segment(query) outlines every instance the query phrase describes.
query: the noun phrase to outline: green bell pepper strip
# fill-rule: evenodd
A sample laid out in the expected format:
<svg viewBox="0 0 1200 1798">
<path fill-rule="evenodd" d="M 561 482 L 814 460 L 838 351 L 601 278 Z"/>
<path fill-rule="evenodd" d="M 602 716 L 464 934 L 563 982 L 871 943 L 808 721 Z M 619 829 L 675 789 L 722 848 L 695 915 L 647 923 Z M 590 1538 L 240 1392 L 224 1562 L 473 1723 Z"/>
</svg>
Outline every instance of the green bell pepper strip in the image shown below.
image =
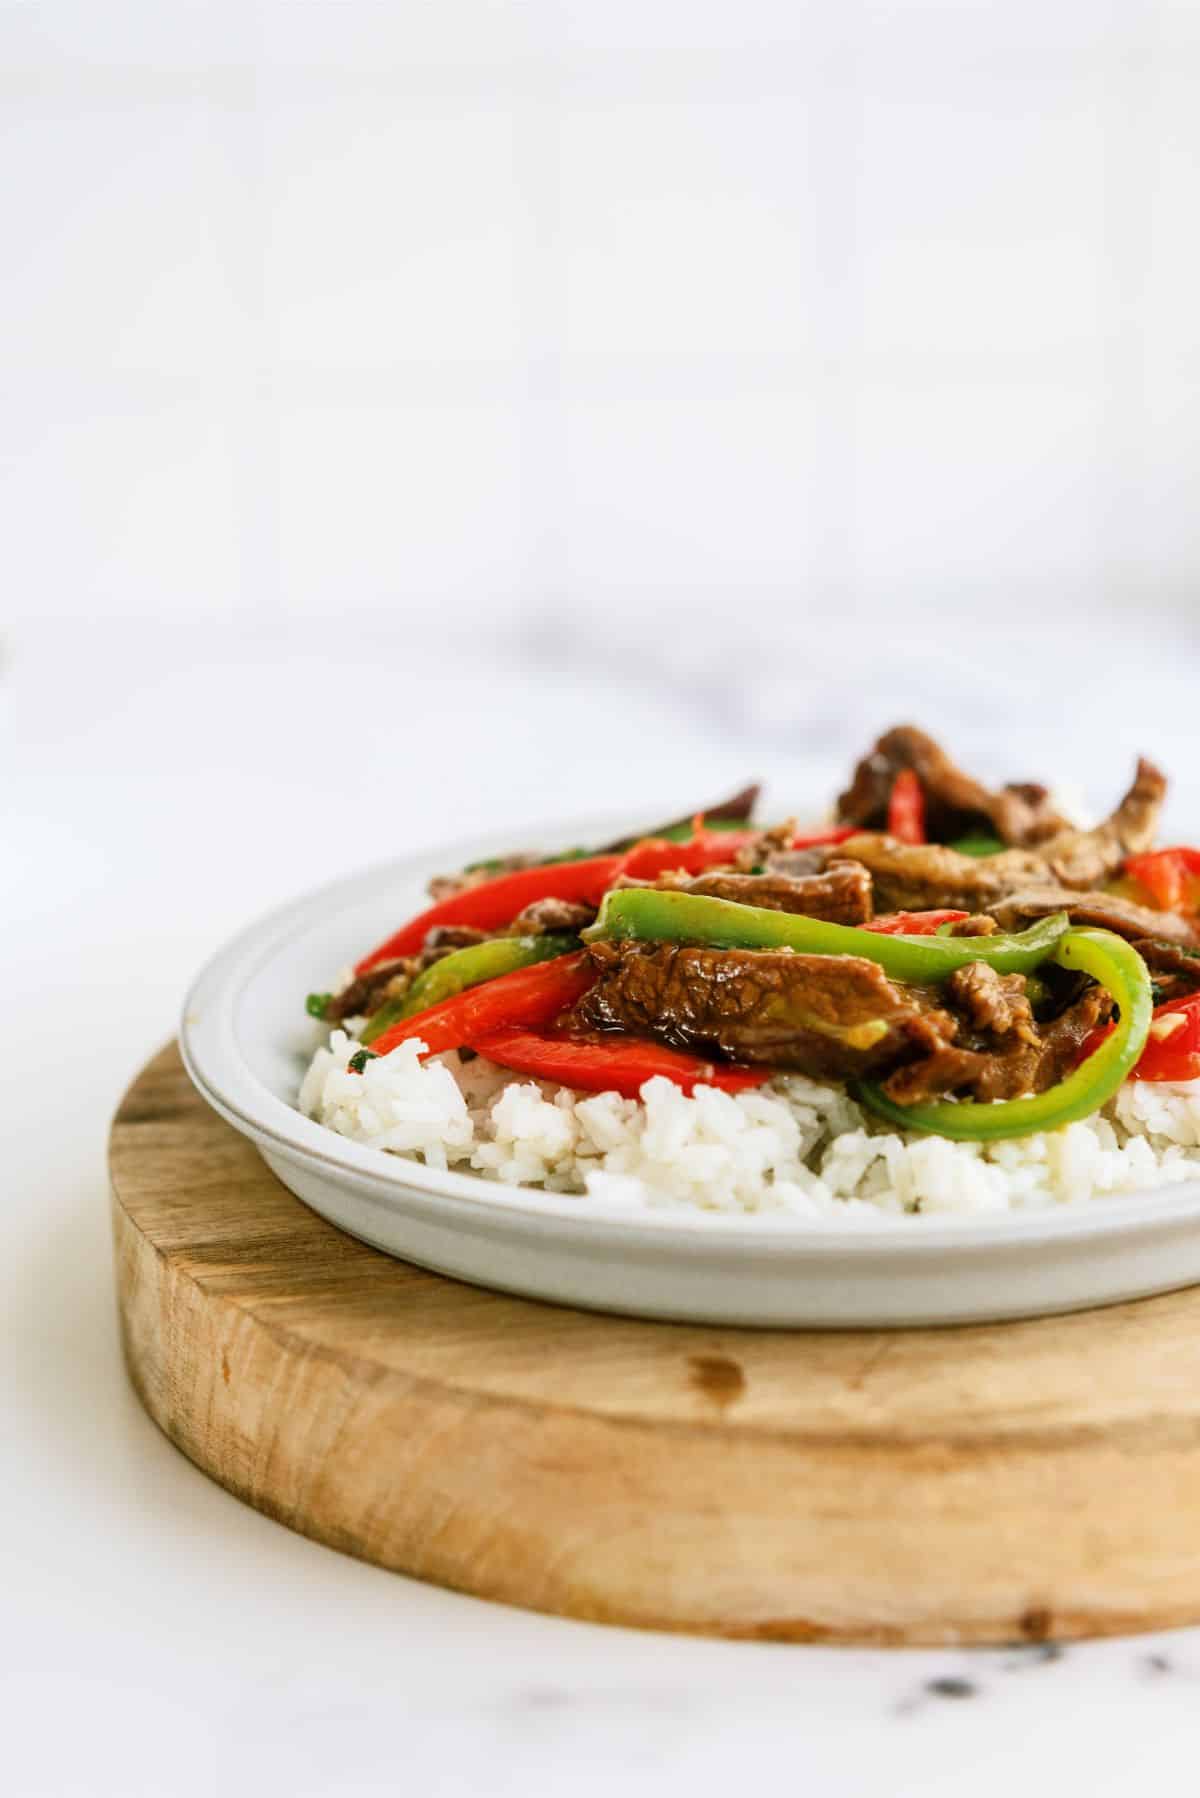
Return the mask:
<svg viewBox="0 0 1200 1798">
<path fill-rule="evenodd" d="M 675 823 L 662 829 L 646 832 L 645 836 L 665 841 L 683 843 L 690 841 L 694 833 L 695 818 Z M 746 819 L 735 817 L 716 817 L 701 813 L 704 832 L 718 833 L 743 832 L 749 828 Z"/>
<path fill-rule="evenodd" d="M 916 983 L 937 983 L 965 964 L 982 961 L 1001 972 L 1027 972 L 1045 960 L 1070 926 L 1066 913 L 1056 913 L 1019 934 L 985 937 L 891 936 L 816 919 L 670 889 L 628 888 L 608 892 L 595 924 L 582 934 L 585 941 L 607 938 L 673 942 L 759 950 L 791 949 L 798 952 L 856 956 L 876 962 L 892 977 Z"/>
<path fill-rule="evenodd" d="M 552 866 L 593 857 L 597 852 L 589 847 L 577 846 L 552 854 L 537 854 L 536 866 Z M 484 873 L 491 877 L 497 876 L 511 869 L 511 863 L 502 857 L 492 857 L 466 864 L 463 873 Z"/>
<path fill-rule="evenodd" d="M 1107 989 L 1119 1007 L 1119 1021 L 1102 1045 L 1061 1082 L 1036 1096 L 995 1102 L 947 1101 L 907 1107 L 893 1103 L 876 1083 L 863 1080 L 852 1084 L 852 1094 L 871 1111 L 897 1125 L 963 1141 L 992 1141 L 1050 1130 L 1094 1114 L 1112 1096 L 1136 1066 L 1146 1043 L 1153 1013 L 1151 983 L 1147 967 L 1131 944 L 1105 930 L 1071 929 L 1057 943 L 1050 958 L 1063 967 L 1088 974 Z"/>
<path fill-rule="evenodd" d="M 403 997 L 386 1003 L 370 1017 L 359 1039 L 365 1046 L 373 1042 L 395 1023 L 423 1011 L 471 987 L 504 974 L 565 954 L 579 945 L 577 936 L 564 934 L 547 934 L 533 937 L 502 937 L 489 940 L 445 955 L 418 975 Z"/>
</svg>

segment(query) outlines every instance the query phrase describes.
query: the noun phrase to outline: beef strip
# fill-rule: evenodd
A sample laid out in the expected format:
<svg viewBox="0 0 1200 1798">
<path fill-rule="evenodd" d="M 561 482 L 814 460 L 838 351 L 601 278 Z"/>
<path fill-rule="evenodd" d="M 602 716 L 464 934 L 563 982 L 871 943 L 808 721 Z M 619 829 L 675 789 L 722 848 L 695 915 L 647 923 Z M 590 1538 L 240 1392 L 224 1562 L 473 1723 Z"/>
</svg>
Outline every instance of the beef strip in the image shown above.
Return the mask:
<svg viewBox="0 0 1200 1798">
<path fill-rule="evenodd" d="M 1152 842 L 1165 787 L 1163 777 L 1145 760 L 1140 761 L 1135 782 L 1112 816 L 1093 830 L 1061 833 L 1034 849 L 1011 848 L 988 857 L 970 857 L 941 844 L 908 845 L 888 836 L 869 832 L 855 836 L 824 852 L 826 859 L 851 859 L 862 862 L 872 874 L 878 911 L 951 907 L 999 914 L 996 902 L 1035 887 L 1092 890 L 1118 871 L 1126 856 L 1145 848 Z"/>
<path fill-rule="evenodd" d="M 876 908 L 880 912 L 950 908 L 974 913 L 991 911 L 998 898 L 1045 875 L 1044 867 L 1030 851 L 1012 850 L 989 857 L 971 857 L 940 844 L 909 845 L 887 835 L 865 833 L 848 839 L 826 853 L 830 857 L 859 861 L 872 875 Z"/>
<path fill-rule="evenodd" d="M 1092 986 L 1052 1021 L 1042 1026 L 1043 1052 L 1038 1065 L 1034 1090 L 1041 1091 L 1064 1080 L 1078 1063 L 1083 1046 L 1094 1030 L 1110 1021 L 1114 1010 L 1114 1001 L 1102 987 Z"/>
<path fill-rule="evenodd" d="M 883 1082 L 884 1092 L 898 1104 L 917 1105 L 948 1096 L 968 1096 L 981 1101 L 1003 1100 L 1036 1094 L 1060 1082 L 1075 1065 L 1082 1045 L 1093 1030 L 1108 1019 L 1113 1005 L 1108 993 L 1093 986 L 1055 1020 L 1026 1034 L 1008 1033 L 997 1046 L 975 1048 L 954 1043 L 937 1044 L 929 1055 L 901 1066 Z"/>
<path fill-rule="evenodd" d="M 558 932 L 577 933 L 594 922 L 597 912 L 596 907 L 559 898 L 545 898 L 529 904 L 514 920 L 507 934 L 519 936 L 537 935 Z"/>
<path fill-rule="evenodd" d="M 1151 971 L 1155 989 L 1156 1003 L 1188 997 L 1200 991 L 1200 950 L 1184 948 L 1157 938 L 1135 940 L 1134 946 Z"/>
<path fill-rule="evenodd" d="M 1077 892 L 1065 887 L 1043 883 L 1017 891 L 994 903 L 990 910 L 1003 931 L 1019 931 L 1038 919 L 1065 910 L 1073 923 L 1106 929 L 1131 940 L 1152 937 L 1183 947 L 1197 944 L 1196 934 L 1191 924 L 1178 914 L 1157 911 L 1110 893 L 1100 892 Z"/>
<path fill-rule="evenodd" d="M 1018 974 L 1002 975 L 986 963 L 976 962 L 956 969 L 946 980 L 946 997 L 951 1004 L 965 1013 L 975 1027 L 998 1036 L 1012 1035 L 1027 1042 L 1036 1042 L 1037 1034 L 1023 976 Z"/>
<path fill-rule="evenodd" d="M 363 975 L 355 978 L 339 992 L 331 996 L 323 1013 L 325 1022 L 340 1023 L 347 1018 L 368 1016 L 386 1000 L 403 996 L 420 966 L 419 957 L 403 957 L 379 964 Z"/>
<path fill-rule="evenodd" d="M 715 949 L 674 944 L 603 941 L 588 949 L 598 980 L 567 1016 L 568 1027 L 587 1032 L 623 1031 L 697 1053 L 794 1070 L 819 1079 L 884 1078 L 886 1091 L 899 1103 L 910 1104 L 949 1094 L 992 1100 L 1038 1092 L 1064 1078 L 1089 1033 L 1111 1013 L 1110 996 L 1095 985 L 1073 999 L 1053 1021 L 1040 1026 L 1033 1020 L 1022 975 L 1001 976 L 978 962 L 956 971 L 941 990 L 892 981 L 877 964 L 863 958 Z"/>
<path fill-rule="evenodd" d="M 740 872 L 759 874 L 765 871 L 789 872 L 788 865 L 794 855 L 802 858 L 797 865 L 797 871 L 818 872 L 824 863 L 820 853 L 807 856 L 807 866 L 805 860 L 806 852 L 792 850 L 792 844 L 799 828 L 797 818 L 790 817 L 756 833 L 732 853 L 728 866 Z"/>
<path fill-rule="evenodd" d="M 800 876 L 768 872 L 755 875 L 720 869 L 697 877 L 681 872 L 667 872 L 650 881 L 620 875 L 613 883 L 613 890 L 636 888 L 682 892 L 854 926 L 868 922 L 873 915 L 871 878 L 867 869 L 858 863 L 832 863 L 825 871 L 816 866 Z"/>
<path fill-rule="evenodd" d="M 1063 830 L 1038 846 L 1037 854 L 1052 876 L 1064 886 L 1080 889 L 1093 888 L 1116 873 L 1128 856 L 1144 852 L 1153 845 L 1167 786 L 1166 778 L 1155 765 L 1142 756 L 1138 762 L 1134 781 L 1111 816 L 1093 830 Z"/>
<path fill-rule="evenodd" d="M 727 799 L 704 808 L 703 815 L 706 820 L 729 822 L 746 822 L 751 819 L 761 791 L 761 783 L 754 782 Z M 665 829 L 679 828 L 692 820 L 688 818 L 676 820 Z"/>
<path fill-rule="evenodd" d="M 872 887 L 870 873 L 860 863 L 833 863 L 827 870 L 798 877 L 769 872 L 760 875 L 718 872 L 680 881 L 671 880 L 669 884 L 678 890 L 742 904 L 854 926 L 868 922 L 872 915 Z"/>
<path fill-rule="evenodd" d="M 427 967 L 457 950 L 486 940 L 488 933 L 469 926 L 435 926 L 428 931 L 421 949 L 416 955 L 394 959 L 377 965 L 354 979 L 338 993 L 331 996 L 324 1014 L 325 1022 L 340 1022 L 349 1017 L 369 1016 L 384 1003 L 404 997 L 414 978 Z"/>
<path fill-rule="evenodd" d="M 897 773 L 908 768 L 918 775 L 925 801 L 927 832 L 934 841 L 946 841 L 985 821 L 1006 844 L 1033 844 L 1066 828 L 1066 821 L 1053 808 L 1046 788 L 1034 783 L 1012 784 L 995 791 L 987 788 L 959 768 L 930 736 L 914 726 L 904 725 L 889 729 L 857 766 L 850 788 L 838 798 L 837 814 L 840 821 L 872 829 L 885 829 L 891 792 Z"/>
<path fill-rule="evenodd" d="M 981 937 L 996 934 L 999 929 L 995 919 L 987 913 L 976 913 L 951 923 L 947 932 L 950 936 L 961 937 Z"/>
<path fill-rule="evenodd" d="M 963 773 L 926 734 L 909 725 L 887 731 L 857 768 L 851 787 L 838 798 L 838 817 L 844 822 L 878 830 L 886 826 L 888 800 L 896 774 L 904 767 L 916 771 L 925 796 L 928 833 L 935 841 L 961 833 L 973 820 L 985 819 L 1006 844 L 1033 851 L 1054 878 L 1066 887 L 1092 888 L 1117 871 L 1126 857 L 1151 847 L 1166 789 L 1165 776 L 1146 758 L 1139 759 L 1134 782 L 1112 815 L 1098 827 L 1084 831 L 1073 829 L 1051 808 L 1044 787 L 1017 783 L 994 793 Z M 986 858 L 994 870 L 1005 858 Z M 1021 864 L 1010 861 L 1010 873 Z"/>
<path fill-rule="evenodd" d="M 876 963 L 855 957 L 726 950 L 664 943 L 597 942 L 588 951 L 600 978 L 570 1014 L 571 1027 L 588 1031 L 626 1031 L 698 1053 L 796 1069 L 818 1078 L 843 1078 L 893 1067 L 897 1061 L 954 1035 L 955 1024 L 931 990 L 894 983 Z"/>
<path fill-rule="evenodd" d="M 447 955 L 463 948 L 472 947 L 488 939 L 492 933 L 479 928 L 463 925 L 441 925 L 431 927 L 426 934 L 421 950 L 417 958 L 418 969 L 423 970 Z"/>
<path fill-rule="evenodd" d="M 797 878 L 821 872 L 836 857 L 836 852 L 820 847 L 795 850 L 788 848 L 775 848 L 760 840 L 738 851 L 732 865 L 740 872 L 777 874 L 791 878 Z"/>
</svg>

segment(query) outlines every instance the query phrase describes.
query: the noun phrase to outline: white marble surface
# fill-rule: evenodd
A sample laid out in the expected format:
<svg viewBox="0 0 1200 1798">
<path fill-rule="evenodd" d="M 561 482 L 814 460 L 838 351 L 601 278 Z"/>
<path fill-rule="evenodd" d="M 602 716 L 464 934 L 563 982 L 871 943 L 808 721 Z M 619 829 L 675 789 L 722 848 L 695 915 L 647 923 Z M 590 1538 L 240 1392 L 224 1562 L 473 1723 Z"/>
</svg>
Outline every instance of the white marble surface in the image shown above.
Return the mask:
<svg viewBox="0 0 1200 1798">
<path fill-rule="evenodd" d="M 0 939 L 4 957 L 5 1253 L 0 1259 L 0 1594 L 4 1789 L 18 1796 L 285 1794 L 721 1792 L 760 1775 L 773 1789 L 818 1794 L 1001 1794 L 1074 1788 L 1099 1795 L 1192 1789 L 1200 1631 L 1051 1650 L 885 1653 L 681 1640 L 561 1623 L 426 1588 L 326 1552 L 245 1509 L 184 1462 L 142 1415 L 121 1374 L 113 1317 L 103 1152 L 107 1120 L 127 1079 L 171 1030 L 181 988 L 198 961 L 243 919 L 317 880 L 416 841 L 597 806 L 687 802 L 763 769 L 781 795 L 828 788 L 858 734 L 900 712 L 947 718 L 980 739 L 991 723 L 914 654 L 904 675 L 843 682 L 840 704 L 824 666 L 730 689 L 727 705 L 691 703 L 699 687 L 552 675 L 547 661 L 495 668 L 467 644 L 412 666 L 402 646 L 370 643 L 331 655 L 335 634 L 206 627 L 191 636 L 27 629 L 8 642 L 0 693 Z M 1119 779 L 1136 735 L 1178 765 L 1192 725 L 1174 712 L 1193 668 L 1182 645 L 1137 676 L 1081 663 L 1076 696 L 1040 734 L 1078 779 L 1095 744 L 1097 799 Z M 1020 648 L 993 676 L 1016 709 L 1022 690 Z"/>
</svg>

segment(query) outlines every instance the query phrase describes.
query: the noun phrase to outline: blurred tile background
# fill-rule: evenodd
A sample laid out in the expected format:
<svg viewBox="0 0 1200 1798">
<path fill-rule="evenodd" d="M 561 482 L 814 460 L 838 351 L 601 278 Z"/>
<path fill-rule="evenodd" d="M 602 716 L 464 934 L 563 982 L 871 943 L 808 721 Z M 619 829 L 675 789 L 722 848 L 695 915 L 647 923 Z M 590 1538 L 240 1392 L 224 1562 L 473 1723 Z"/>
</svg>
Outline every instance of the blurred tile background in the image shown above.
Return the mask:
<svg viewBox="0 0 1200 1798">
<path fill-rule="evenodd" d="M 1122 686 L 1186 734 L 1200 651 L 1200 246 L 1200 9 L 1186 0 L 808 0 L 172 0 L 1 0 L 0 540 L 5 544 L 4 631 L 16 646 L 30 631 L 208 625 L 331 642 L 367 630 L 408 665 L 453 645 L 519 668 L 663 685 L 725 729 L 800 746 L 840 720 L 924 709 L 982 737 L 1019 712 L 1047 727 L 1103 725 Z"/>
</svg>

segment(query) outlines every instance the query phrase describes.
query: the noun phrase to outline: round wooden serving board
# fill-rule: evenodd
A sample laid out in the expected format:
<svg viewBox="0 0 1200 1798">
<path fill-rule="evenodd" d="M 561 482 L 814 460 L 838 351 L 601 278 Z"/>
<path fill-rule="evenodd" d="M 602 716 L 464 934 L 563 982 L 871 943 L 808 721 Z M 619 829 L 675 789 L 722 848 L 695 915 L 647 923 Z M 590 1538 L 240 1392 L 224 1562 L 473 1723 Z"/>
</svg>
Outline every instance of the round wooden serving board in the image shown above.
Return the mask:
<svg viewBox="0 0 1200 1798">
<path fill-rule="evenodd" d="M 989 1327 L 845 1334 L 716 1330 L 598 1316 L 491 1294 L 395 1261 L 345 1236 L 307 1210 L 192 1090 L 173 1046 L 144 1069 L 121 1105 L 111 1138 L 116 1262 L 124 1343 L 133 1380 L 151 1416 L 191 1459 L 236 1495 L 298 1531 L 380 1565 L 494 1600 L 584 1619 L 729 1636 L 864 1643 L 1000 1642 L 1160 1628 L 1200 1620 L 1200 1291 L 1184 1292 L 1090 1313 Z"/>
</svg>

